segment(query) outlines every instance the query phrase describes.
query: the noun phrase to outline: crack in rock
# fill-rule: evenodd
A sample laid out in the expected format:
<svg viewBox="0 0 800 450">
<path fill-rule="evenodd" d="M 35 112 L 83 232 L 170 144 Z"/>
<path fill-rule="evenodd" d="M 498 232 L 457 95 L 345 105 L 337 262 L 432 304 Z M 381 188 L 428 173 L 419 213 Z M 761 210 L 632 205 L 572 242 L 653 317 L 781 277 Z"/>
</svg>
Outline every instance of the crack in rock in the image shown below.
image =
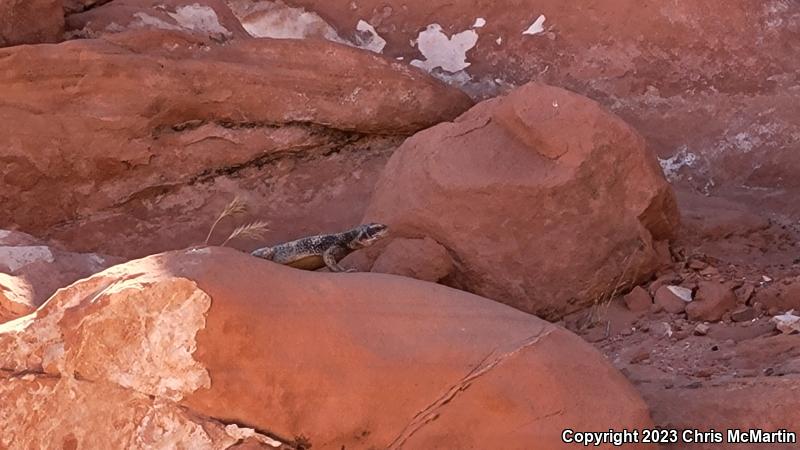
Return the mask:
<svg viewBox="0 0 800 450">
<path fill-rule="evenodd" d="M 316 144 L 296 145 L 279 150 L 258 155 L 251 159 L 235 164 L 210 168 L 198 173 L 191 175 L 186 179 L 144 187 L 128 195 L 104 209 L 111 210 L 124 207 L 132 202 L 148 198 L 160 197 L 173 192 L 183 187 L 203 183 L 207 183 L 220 177 L 229 176 L 234 176 L 243 171 L 253 168 L 259 169 L 265 166 L 278 164 L 285 160 L 299 161 L 316 158 L 325 158 L 351 145 L 356 144 L 363 138 L 361 135 L 348 138 L 346 136 L 342 142 L 332 142 L 328 145 L 322 146 Z M 59 224 L 60 227 L 87 217 L 78 217 L 77 219 Z"/>
<path fill-rule="evenodd" d="M 68 15 L 86 12 L 111 2 L 113 0 L 95 0 L 97 1 L 79 2 L 73 1 L 69 2 L 65 2 L 64 8 L 67 17 Z"/>
<path fill-rule="evenodd" d="M 405 443 L 411 437 L 425 425 L 437 419 L 440 415 L 439 410 L 454 399 L 460 393 L 468 389 L 472 382 L 486 374 L 505 361 L 538 342 L 553 332 L 556 328 L 548 327 L 537 334 L 529 337 L 509 350 L 495 356 L 498 349 L 494 350 L 481 361 L 476 367 L 427 406 L 418 412 L 388 447 L 387 450 L 399 450 Z"/>
</svg>

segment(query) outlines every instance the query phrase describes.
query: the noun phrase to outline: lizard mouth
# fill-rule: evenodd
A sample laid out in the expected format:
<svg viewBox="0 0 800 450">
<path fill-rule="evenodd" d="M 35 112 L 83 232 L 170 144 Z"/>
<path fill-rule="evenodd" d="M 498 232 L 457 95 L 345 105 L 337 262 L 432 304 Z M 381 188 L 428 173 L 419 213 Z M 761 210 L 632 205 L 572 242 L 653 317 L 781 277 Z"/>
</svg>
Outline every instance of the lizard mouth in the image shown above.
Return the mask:
<svg viewBox="0 0 800 450">
<path fill-rule="evenodd" d="M 369 224 L 364 231 L 364 236 L 363 242 L 370 244 L 376 241 L 385 236 L 388 232 L 388 226 L 381 224 Z"/>
</svg>

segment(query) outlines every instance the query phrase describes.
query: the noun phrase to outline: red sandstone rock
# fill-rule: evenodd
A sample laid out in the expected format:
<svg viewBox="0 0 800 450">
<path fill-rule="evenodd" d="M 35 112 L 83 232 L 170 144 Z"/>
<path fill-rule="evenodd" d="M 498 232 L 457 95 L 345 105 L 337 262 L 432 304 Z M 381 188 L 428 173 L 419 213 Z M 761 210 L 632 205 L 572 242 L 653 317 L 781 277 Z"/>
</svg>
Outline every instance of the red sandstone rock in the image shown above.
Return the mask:
<svg viewBox="0 0 800 450">
<path fill-rule="evenodd" d="M 154 256 L 117 266 L 59 292 L 34 315 L 0 326 L 0 368 L 28 373 L 25 377 L 0 378 L 0 408 L 5 421 L 0 447 L 39 448 L 65 443 L 78 448 L 117 448 L 136 441 L 149 448 L 228 448 L 246 433 L 242 424 L 280 436 L 306 436 L 314 448 L 477 448 L 490 444 L 503 449 L 571 449 L 560 440 L 564 427 L 583 430 L 651 426 L 646 406 L 623 377 L 600 354 L 576 336 L 559 327 L 485 299 L 437 285 L 389 275 L 312 273 L 287 268 L 230 250 L 207 248 Z"/>
<path fill-rule="evenodd" d="M 410 133 L 456 116 L 471 104 L 466 96 L 413 69 L 370 53 L 327 42 L 276 40 L 233 40 L 224 45 L 210 44 L 196 36 L 175 32 L 140 30 L 110 35 L 101 40 L 76 40 L 53 46 L 14 47 L 0 50 L 0 107 L 0 128 L 0 172 L 4 182 L 0 197 L 5 213 L 0 220 L 0 227 L 13 225 L 32 233 L 70 243 L 72 249 L 130 256 L 202 242 L 213 219 L 235 195 L 243 195 L 251 207 L 251 219 L 270 219 L 272 231 L 267 239 L 276 241 L 311 234 L 340 231 L 358 222 L 378 171 L 395 144 Z"/>
<path fill-rule="evenodd" d="M 752 428 L 771 432 L 780 429 L 788 429 L 795 432 L 791 424 L 800 423 L 800 414 L 795 406 L 800 400 L 800 391 L 796 388 L 799 379 L 795 377 L 778 377 L 737 378 L 732 381 L 682 388 L 673 387 L 666 389 L 655 383 L 645 383 L 640 386 L 643 395 L 652 409 L 654 420 L 659 427 L 671 429 L 695 429 L 705 431 L 713 429 L 722 432 L 727 442 L 727 430 L 734 429 L 748 430 Z M 663 446 L 670 450 L 711 450 L 723 448 L 735 448 L 741 445 L 713 443 L 693 444 L 686 442 Z M 797 448 L 797 443 L 776 443 L 774 444 L 759 444 L 758 447 L 771 450 L 788 450 Z"/>
<path fill-rule="evenodd" d="M 0 245 L 9 247 L 14 246 L 31 246 L 44 245 L 44 242 L 37 238 L 28 234 L 16 231 L 6 230 L 0 230 Z"/>
<path fill-rule="evenodd" d="M 669 238 L 678 220 L 673 195 L 644 141 L 625 123 L 590 100 L 562 89 L 532 83 L 500 99 L 484 101 L 452 123 L 442 124 L 411 137 L 393 154 L 377 186 L 364 220 L 387 223 L 397 236 L 416 237 L 429 236 L 446 247 L 458 261 L 453 283 L 468 290 L 553 319 L 594 302 L 631 281 L 644 281 L 659 263 L 652 242 Z"/>
<path fill-rule="evenodd" d="M 658 265 L 658 270 L 669 270 L 673 263 L 672 256 L 670 248 L 670 243 L 666 240 L 654 242 L 654 250 L 656 254 Z"/>
<path fill-rule="evenodd" d="M 747 283 L 734 290 L 737 296 L 738 302 L 742 304 L 751 304 L 756 303 L 750 301 L 753 296 L 755 292 L 755 286 L 751 283 Z"/>
<path fill-rule="evenodd" d="M 33 311 L 35 307 L 33 300 L 33 290 L 31 285 L 22 278 L 13 276 L 0 272 L 0 323 L 8 321 L 27 314 Z"/>
<path fill-rule="evenodd" d="M 297 39 L 308 38 L 323 39 L 348 44 L 346 40 L 339 36 L 336 30 L 321 17 L 317 14 L 300 7 L 291 7 L 282 2 L 262 1 L 236 1 L 226 0 L 245 28 L 252 36 L 259 37 L 289 39 Z M 339 10 L 349 9 L 339 4 Z"/>
<path fill-rule="evenodd" d="M 720 321 L 725 313 L 736 307 L 736 296 L 730 286 L 717 282 L 700 281 L 694 300 L 686 308 L 687 315 L 690 320 L 701 321 Z"/>
<path fill-rule="evenodd" d="M 324 18 L 337 37 L 358 42 L 360 20 L 370 25 L 385 42 L 384 55 L 422 61 L 433 67 L 444 61 L 464 69 L 454 75 L 437 68 L 437 72 L 481 98 L 534 80 L 571 89 L 599 101 L 636 127 L 650 142 L 671 175 L 706 190 L 745 185 L 751 187 L 800 187 L 800 163 L 796 157 L 796 138 L 800 130 L 800 94 L 794 89 L 800 61 L 785 43 L 800 41 L 800 2 L 777 0 L 764 1 L 734 0 L 722 4 L 717 0 L 583 0 L 577 3 L 560 0 L 518 0 L 429 2 L 418 0 L 361 0 L 343 3 L 326 0 L 286 0 L 287 4 Z M 278 23 L 283 29 L 321 27 L 319 23 L 298 14 L 296 19 Z M 532 34 L 522 34 L 536 22 L 542 21 Z M 252 0 L 228 0 L 235 4 L 252 4 Z M 476 41 L 464 39 L 464 34 L 475 33 Z M 430 44 L 424 52 L 420 40 Z"/>
<path fill-rule="evenodd" d="M 29 235 L 22 233 L 0 230 L 0 323 L 28 314 L 40 305 L 58 289 L 64 287 L 77 280 L 91 275 L 121 261 L 119 258 L 95 254 L 78 254 L 55 249 Z"/>
<path fill-rule="evenodd" d="M 655 294 L 654 300 L 654 304 L 668 312 L 674 314 L 678 314 L 682 313 L 686 310 L 687 304 L 686 300 L 682 299 L 673 289 L 677 287 L 664 285 L 659 287 Z"/>
<path fill-rule="evenodd" d="M 101 5 L 109 2 L 112 0 L 63 0 L 63 4 L 65 12 L 67 15 L 76 13 L 81 12 Z"/>
<path fill-rule="evenodd" d="M 652 305 L 653 301 L 648 292 L 640 286 L 637 286 L 629 293 L 625 295 L 624 300 L 628 309 L 632 311 L 648 311 Z"/>
<path fill-rule="evenodd" d="M 67 17 L 67 30 L 72 34 L 83 37 L 95 37 L 108 33 L 116 33 L 129 30 L 148 29 L 156 29 L 187 32 L 205 38 L 220 42 L 234 38 L 245 38 L 249 36 L 228 6 L 221 0 L 117 0 L 81 13 L 72 14 Z"/>
<path fill-rule="evenodd" d="M 371 272 L 401 275 L 425 281 L 438 282 L 452 273 L 453 269 L 453 263 L 446 249 L 435 241 L 429 238 L 421 239 L 400 239 L 392 240 L 377 258 L 371 268 Z"/>
<path fill-rule="evenodd" d="M 0 0 L 0 47 L 27 44 L 48 43 L 57 42 L 63 39 L 64 25 L 64 17 L 62 0 Z"/>
<path fill-rule="evenodd" d="M 768 219 L 749 210 L 746 206 L 726 199 L 693 194 L 683 191 L 678 191 L 682 215 L 682 223 L 688 231 L 708 240 L 718 240 L 727 239 L 733 236 L 746 236 L 769 227 Z"/>
<path fill-rule="evenodd" d="M 767 309 L 774 309 L 783 312 L 793 309 L 800 312 L 800 277 L 793 277 L 783 280 L 778 283 L 772 283 L 755 291 L 754 303 L 761 303 Z"/>
<path fill-rule="evenodd" d="M 743 306 L 731 312 L 731 319 L 735 322 L 747 322 L 752 320 L 758 317 L 759 313 L 753 308 L 745 306 Z"/>
<path fill-rule="evenodd" d="M 755 369 L 763 373 L 781 376 L 794 374 L 799 375 L 800 371 L 797 363 L 800 356 L 800 341 L 797 334 L 781 333 L 775 334 L 775 321 L 771 319 L 761 322 L 768 327 L 768 331 L 753 339 L 744 340 L 738 343 L 736 351 L 737 358 L 729 362 L 733 368 L 740 370 Z"/>
<path fill-rule="evenodd" d="M 656 293 L 662 286 L 669 285 L 679 285 L 682 280 L 678 274 L 674 273 L 667 273 L 660 276 L 655 280 L 648 286 L 648 291 L 650 295 L 654 297 Z"/>
</svg>

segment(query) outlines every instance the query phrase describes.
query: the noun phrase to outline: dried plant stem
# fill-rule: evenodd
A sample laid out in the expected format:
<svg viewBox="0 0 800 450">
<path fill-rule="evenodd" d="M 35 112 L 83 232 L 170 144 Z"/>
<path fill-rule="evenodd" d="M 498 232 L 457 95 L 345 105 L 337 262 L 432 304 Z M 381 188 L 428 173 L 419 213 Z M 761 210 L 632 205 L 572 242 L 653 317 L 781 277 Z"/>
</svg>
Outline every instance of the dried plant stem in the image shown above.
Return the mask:
<svg viewBox="0 0 800 450">
<path fill-rule="evenodd" d="M 612 301 L 615 297 L 617 293 L 626 287 L 628 283 L 625 279 L 629 269 L 630 269 L 634 258 L 639 251 L 637 248 L 633 253 L 627 256 L 624 261 L 625 266 L 622 272 L 617 278 L 612 289 L 607 296 L 602 294 L 597 298 L 592 306 L 589 310 L 582 326 L 581 330 L 591 327 L 602 322 L 607 315 Z M 610 322 L 606 322 L 606 334 L 608 334 Z"/>
<path fill-rule="evenodd" d="M 211 227 L 205 240 L 205 244 L 208 245 L 211 237 L 216 227 L 219 223 L 224 217 L 223 215 L 220 215 L 214 222 Z"/>
<path fill-rule="evenodd" d="M 243 214 L 247 212 L 247 206 L 239 197 L 235 197 L 224 209 L 213 223 L 206 237 L 205 244 L 208 245 L 213 234 L 213 233 L 220 222 L 226 217 L 231 217 Z"/>
<path fill-rule="evenodd" d="M 233 239 L 238 237 L 261 238 L 265 232 L 269 230 L 267 222 L 259 221 L 239 226 L 234 230 L 220 246 L 224 246 Z"/>
</svg>

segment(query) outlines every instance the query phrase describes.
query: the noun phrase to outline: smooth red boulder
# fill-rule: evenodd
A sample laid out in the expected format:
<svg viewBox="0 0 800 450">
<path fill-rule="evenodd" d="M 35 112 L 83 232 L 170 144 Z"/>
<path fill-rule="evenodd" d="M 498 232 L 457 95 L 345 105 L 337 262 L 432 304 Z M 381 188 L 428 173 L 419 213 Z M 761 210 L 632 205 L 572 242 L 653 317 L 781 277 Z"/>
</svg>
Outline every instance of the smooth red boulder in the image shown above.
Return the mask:
<svg viewBox="0 0 800 450">
<path fill-rule="evenodd" d="M 765 308 L 785 312 L 789 310 L 794 310 L 800 312 L 800 277 L 790 277 L 775 283 L 768 284 L 755 291 L 755 296 L 752 303 L 761 303 Z"/>
<path fill-rule="evenodd" d="M 694 300 L 686 306 L 687 315 L 690 320 L 703 321 L 720 321 L 725 313 L 734 309 L 737 304 L 737 298 L 732 288 L 728 285 L 723 283 L 710 281 L 700 281 Z"/>
<path fill-rule="evenodd" d="M 423 239 L 395 239 L 391 241 L 376 259 L 369 270 L 373 272 L 400 275 L 424 281 L 437 282 L 449 276 L 453 271 L 453 262 L 446 248 L 429 238 Z"/>
<path fill-rule="evenodd" d="M 0 415 L 16 418 L 6 423 L 0 445 L 37 446 L 44 442 L 73 441 L 79 449 L 106 440 L 109 447 L 125 441 L 144 442 L 148 447 L 195 448 L 202 444 L 225 449 L 249 433 L 264 442 L 278 441 L 293 449 L 299 436 L 316 448 L 478 448 L 489 442 L 501 449 L 572 449 L 561 441 L 562 429 L 590 430 L 651 427 L 646 406 L 626 380 L 594 348 L 564 329 L 495 302 L 435 284 L 390 275 L 313 273 L 285 267 L 228 249 L 204 248 L 157 255 L 112 268 L 59 292 L 37 313 L 0 326 L 0 368 L 29 375 L 20 379 L 0 378 L 0 396 L 13 400 L 0 403 Z"/>
<path fill-rule="evenodd" d="M 458 262 L 451 284 L 552 320 L 589 305 L 624 286 L 644 281 L 660 263 L 654 242 L 670 238 L 679 219 L 672 190 L 642 138 L 630 126 L 589 99 L 556 87 L 531 83 L 503 97 L 482 102 L 451 123 L 441 124 L 412 136 L 394 153 L 377 185 L 363 221 L 388 223 L 393 236 L 419 238 L 428 236 L 446 247 Z"/>
<path fill-rule="evenodd" d="M 654 304 L 658 307 L 672 314 L 679 314 L 685 312 L 688 302 L 676 293 L 676 289 L 686 289 L 679 286 L 667 285 L 663 285 L 657 289 L 654 298 Z M 691 290 L 687 296 L 691 297 Z"/>
<path fill-rule="evenodd" d="M 624 296 L 624 300 L 625 304 L 629 310 L 637 312 L 642 311 L 648 311 L 653 304 L 653 300 L 648 292 L 644 288 L 637 286 L 629 293 Z"/>
</svg>

